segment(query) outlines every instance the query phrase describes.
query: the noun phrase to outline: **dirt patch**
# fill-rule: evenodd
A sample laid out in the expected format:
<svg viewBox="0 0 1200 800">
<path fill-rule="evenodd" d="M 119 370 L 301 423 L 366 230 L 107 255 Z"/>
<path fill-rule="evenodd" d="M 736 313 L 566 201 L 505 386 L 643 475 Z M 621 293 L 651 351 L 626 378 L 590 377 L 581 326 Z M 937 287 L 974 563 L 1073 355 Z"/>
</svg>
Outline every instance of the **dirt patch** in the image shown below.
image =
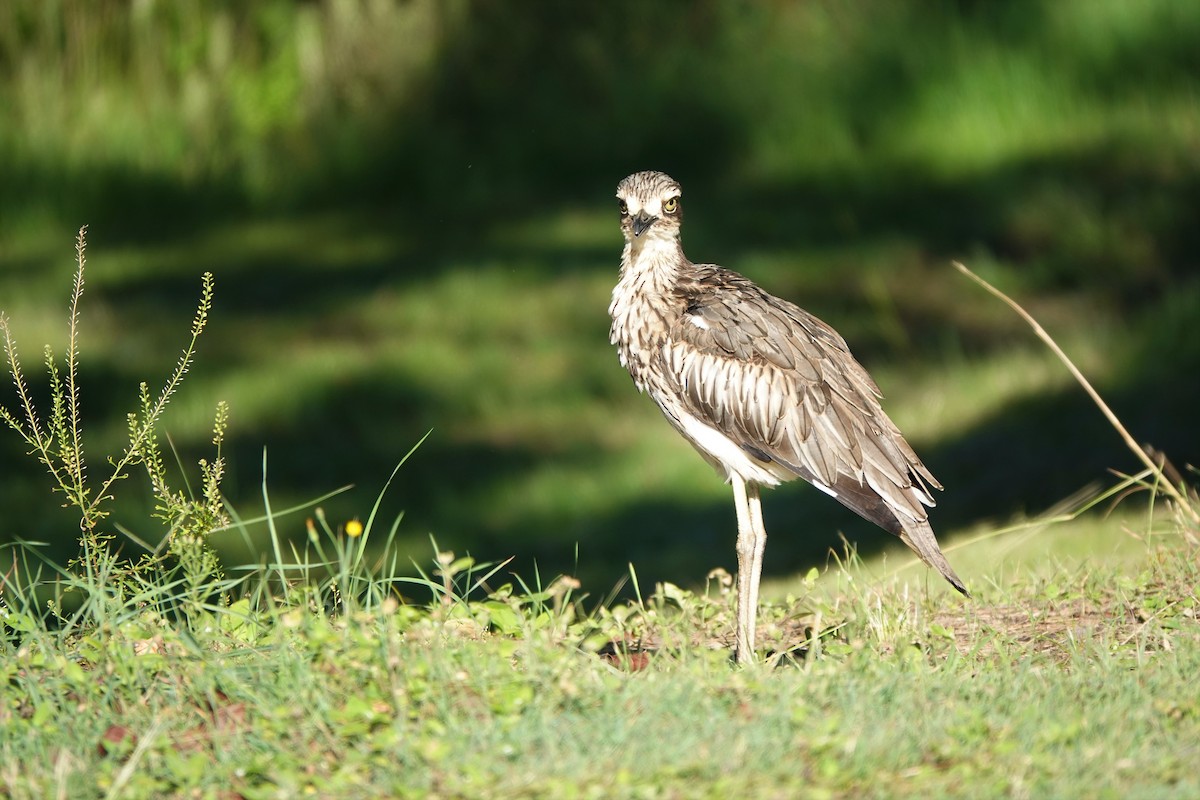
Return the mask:
<svg viewBox="0 0 1200 800">
<path fill-rule="evenodd" d="M 1114 597 L 1078 597 L 1058 600 L 1028 601 L 995 605 L 972 604 L 936 613 L 932 621 L 952 633 L 956 647 L 962 653 L 976 656 L 1013 655 L 1040 655 L 1064 662 L 1084 649 L 1102 648 L 1113 652 L 1133 647 L 1145 653 L 1170 648 L 1171 637 L 1186 627 L 1193 636 L 1199 632 L 1194 615 L 1168 608 L 1152 611 L 1135 602 Z"/>
</svg>

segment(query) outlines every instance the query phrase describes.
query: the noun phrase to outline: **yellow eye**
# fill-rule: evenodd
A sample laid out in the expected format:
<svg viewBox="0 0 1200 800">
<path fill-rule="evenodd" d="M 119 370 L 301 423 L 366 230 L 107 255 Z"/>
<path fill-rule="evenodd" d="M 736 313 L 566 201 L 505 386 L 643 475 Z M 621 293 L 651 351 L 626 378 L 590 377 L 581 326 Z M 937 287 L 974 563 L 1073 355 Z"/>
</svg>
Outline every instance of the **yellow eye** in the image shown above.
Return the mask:
<svg viewBox="0 0 1200 800">
<path fill-rule="evenodd" d="M 673 214 L 678 211 L 679 203 L 679 197 L 674 197 L 667 200 L 663 205 L 664 212 L 668 214 Z"/>
<path fill-rule="evenodd" d="M 628 215 L 628 207 L 626 201 L 619 201 L 619 205 L 620 215 L 624 216 Z"/>
</svg>

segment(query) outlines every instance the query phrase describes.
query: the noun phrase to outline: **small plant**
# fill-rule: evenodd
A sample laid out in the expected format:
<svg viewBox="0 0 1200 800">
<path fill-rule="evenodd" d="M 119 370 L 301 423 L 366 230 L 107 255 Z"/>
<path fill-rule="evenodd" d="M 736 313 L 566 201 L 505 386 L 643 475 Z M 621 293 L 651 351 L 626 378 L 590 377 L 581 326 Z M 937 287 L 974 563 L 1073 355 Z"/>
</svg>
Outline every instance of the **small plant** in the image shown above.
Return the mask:
<svg viewBox="0 0 1200 800">
<path fill-rule="evenodd" d="M 188 607 L 195 607 L 209 593 L 220 568 L 207 540 L 208 533 L 227 522 L 219 490 L 225 463 L 220 451 L 228 419 L 228 407 L 218 403 L 212 441 L 218 450 L 214 460 L 201 459 L 202 488 L 198 497 L 170 488 L 158 439 L 158 428 L 166 407 L 179 388 L 194 359 L 197 341 L 205 329 L 213 295 L 212 273 L 203 274 L 201 296 L 191 327 L 191 338 L 158 394 L 152 395 L 146 382 L 140 385 L 139 411 L 128 414 L 128 443 L 119 455 L 107 457 L 108 471 L 98 483 L 89 473 L 81 421 L 81 388 L 77 379 L 80 343 L 79 310 L 85 284 L 86 225 L 79 230 L 76 242 L 76 268 L 70 306 L 68 344 L 62 363 L 48 344 L 43 353 L 49 381 L 49 415 L 44 415 L 28 385 L 8 318 L 0 313 L 0 326 L 6 360 L 19 399 L 15 411 L 0 403 L 0 419 L 23 439 L 32 455 L 47 469 L 55 485 L 53 490 L 65 495 L 64 505 L 78 510 L 80 555 L 73 564 L 84 587 L 98 590 L 89 593 L 92 599 L 114 593 L 119 604 L 123 594 L 138 592 L 137 572 L 161 563 L 160 552 L 134 566 L 120 563 L 111 545 L 114 534 L 104 525 L 116 486 L 138 464 L 145 468 L 155 499 L 155 516 L 167 524 L 166 552 L 177 559 Z"/>
</svg>

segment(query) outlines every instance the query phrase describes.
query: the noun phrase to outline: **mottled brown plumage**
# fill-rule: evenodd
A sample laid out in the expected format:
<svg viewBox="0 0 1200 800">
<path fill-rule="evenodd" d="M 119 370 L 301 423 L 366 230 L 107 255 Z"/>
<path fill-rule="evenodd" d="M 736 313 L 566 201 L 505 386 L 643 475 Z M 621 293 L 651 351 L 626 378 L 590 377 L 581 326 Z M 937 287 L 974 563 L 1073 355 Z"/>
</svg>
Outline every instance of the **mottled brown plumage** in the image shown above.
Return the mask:
<svg viewBox="0 0 1200 800">
<path fill-rule="evenodd" d="M 620 279 L 613 293 L 611 338 L 639 390 L 649 393 L 671 423 L 734 488 L 739 522 L 738 659 L 752 660 L 757 590 L 765 541 L 758 488 L 801 477 L 867 519 L 893 532 L 964 595 L 966 588 L 940 552 L 925 509 L 935 504 L 928 489 L 941 487 L 881 407 L 878 387 L 833 328 L 795 305 L 768 294 L 745 277 L 715 265 L 691 263 L 679 243 L 682 214 L 680 185 L 662 172 L 640 172 L 621 181 L 617 191 L 625 240 Z"/>
</svg>

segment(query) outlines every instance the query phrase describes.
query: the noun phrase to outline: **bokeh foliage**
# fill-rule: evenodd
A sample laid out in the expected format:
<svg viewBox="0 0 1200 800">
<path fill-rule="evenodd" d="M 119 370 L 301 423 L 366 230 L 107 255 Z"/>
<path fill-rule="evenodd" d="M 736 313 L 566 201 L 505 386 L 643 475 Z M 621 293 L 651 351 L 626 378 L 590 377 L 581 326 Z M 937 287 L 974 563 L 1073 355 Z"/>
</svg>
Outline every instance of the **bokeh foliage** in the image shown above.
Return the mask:
<svg viewBox="0 0 1200 800">
<path fill-rule="evenodd" d="M 1200 461 L 1194 411 L 1199 394 L 1200 242 L 1200 5 L 1164 0 L 708 2 L 503 3 L 496 0 L 352 0 L 183 3 L 19 0 L 0 6 L 0 305 L 32 348 L 49 339 L 69 281 L 67 252 L 76 227 L 90 223 L 94 267 L 82 368 L 95 435 L 119 436 L 131 386 L 173 355 L 157 351 L 163 332 L 184 326 L 197 274 L 212 269 L 218 286 L 211 341 L 194 378 L 199 397 L 177 410 L 175 442 L 185 453 L 205 442 L 207 415 L 217 398 L 231 402 L 229 489 L 238 503 L 254 501 L 264 443 L 274 491 L 298 500 L 352 480 L 373 489 L 426 428 L 436 428 L 392 502 L 411 511 L 413 547 L 432 529 L 446 546 L 537 556 L 546 564 L 570 570 L 578 540 L 585 565 L 608 577 L 628 559 L 683 582 L 732 557 L 729 498 L 628 385 L 606 343 L 604 309 L 620 246 L 609 204 L 614 183 L 633 169 L 664 168 L 686 185 L 688 253 L 737 268 L 834 323 L 881 380 L 892 410 L 949 489 L 936 519 L 947 530 L 1044 507 L 1111 468 L 1132 466 L 1087 405 L 1028 345 L 1018 324 L 958 281 L 945 264 L 958 256 L 1023 298 L 1083 359 L 1137 435 L 1160 444 L 1179 462 Z M 807 493 L 790 489 L 769 502 L 769 529 L 802 523 L 812 534 L 773 537 L 773 569 L 783 572 L 822 558 L 838 527 L 869 543 L 869 531 Z M 0 440 L 6 533 L 69 541 L 13 441 Z"/>
</svg>

